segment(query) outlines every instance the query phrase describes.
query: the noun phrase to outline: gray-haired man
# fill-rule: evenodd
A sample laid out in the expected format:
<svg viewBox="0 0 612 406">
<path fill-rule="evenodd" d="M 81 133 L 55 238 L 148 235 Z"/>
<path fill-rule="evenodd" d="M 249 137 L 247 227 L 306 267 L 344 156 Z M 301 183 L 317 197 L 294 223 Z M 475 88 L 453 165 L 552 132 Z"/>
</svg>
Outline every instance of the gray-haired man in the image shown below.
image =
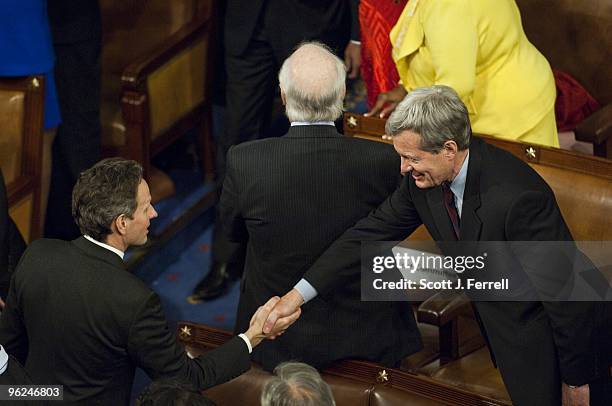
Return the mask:
<svg viewBox="0 0 612 406">
<path fill-rule="evenodd" d="M 230 149 L 227 156 L 227 173 L 218 209 L 231 241 L 245 243 L 247 255 L 237 315 L 236 331 L 242 331 L 248 324 L 252 313 L 271 296 L 283 294 L 299 282 L 304 272 L 329 245 L 349 227 L 376 207 L 395 189 L 400 178 L 398 170 L 399 160 L 389 145 L 345 137 L 336 131 L 333 123 L 342 113 L 346 74 L 343 63 L 321 43 L 307 43 L 302 45 L 284 62 L 279 75 L 279 84 L 291 127 L 286 136 L 243 143 Z M 252 358 L 269 371 L 282 361 L 301 360 L 318 368 L 340 359 L 357 358 L 380 362 L 388 366 L 396 366 L 406 356 L 420 350 L 421 343 L 410 303 L 360 301 L 359 280 L 352 280 L 336 289 L 332 297 L 316 297 L 305 307 L 299 320 L 279 338 L 264 343 L 254 350 Z M 298 285 L 304 295 L 317 294 L 305 282 Z"/>
<path fill-rule="evenodd" d="M 392 137 L 394 146 L 401 159 L 401 171 L 406 175 L 399 188 L 378 208 L 343 234 L 304 274 L 304 279 L 323 297 L 331 296 L 336 288 L 360 277 L 350 270 L 358 269 L 362 242 L 403 240 L 423 223 L 436 241 L 571 241 L 572 237 L 562 217 L 551 189 L 532 168 L 509 153 L 492 146 L 479 139 L 472 139 L 468 112 L 454 90 L 443 85 L 416 90 L 407 95 L 390 117 L 386 125 L 386 133 Z M 483 330 L 513 402 L 519 405 L 558 405 L 563 400 L 588 399 L 590 382 L 598 386 L 601 379 L 609 379 L 597 359 L 597 306 L 592 303 L 543 303 L 536 300 L 529 302 L 508 302 L 498 301 L 476 302 L 475 306 L 482 320 Z M 263 331 L 272 328 L 276 317 L 294 312 L 306 299 L 294 288 L 284 296 L 271 313 Z M 525 258 L 516 255 L 503 270 L 507 275 L 519 278 L 533 265 L 524 262 Z"/>
</svg>

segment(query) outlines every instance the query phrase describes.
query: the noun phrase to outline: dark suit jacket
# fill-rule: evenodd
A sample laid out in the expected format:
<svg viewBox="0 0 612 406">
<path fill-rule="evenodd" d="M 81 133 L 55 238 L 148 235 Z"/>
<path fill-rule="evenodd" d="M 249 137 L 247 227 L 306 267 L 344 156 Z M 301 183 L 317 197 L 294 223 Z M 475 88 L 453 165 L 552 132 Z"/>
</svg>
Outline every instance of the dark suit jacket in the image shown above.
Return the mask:
<svg viewBox="0 0 612 406">
<path fill-rule="evenodd" d="M 244 342 L 237 336 L 223 347 L 192 360 L 187 357 L 183 349 L 175 340 L 175 334 L 168 327 L 158 296 L 139 279 L 125 270 L 121 259 L 115 254 L 81 237 L 71 242 L 44 239 L 33 242 L 26 251 L 13 277 L 6 307 L 0 318 L 0 342 L 8 352 L 21 360 L 35 384 L 53 384 L 64 385 L 64 400 L 92 404 L 128 404 L 135 366 L 141 367 L 152 379 L 171 376 L 187 380 L 198 387 L 205 388 L 231 379 L 250 368 L 248 351 Z"/>
<path fill-rule="evenodd" d="M 316 39 L 327 44 L 335 50 L 337 54 L 341 55 L 349 39 L 359 40 L 359 25 L 357 12 L 358 0 L 253 0 L 246 1 L 235 0 L 228 0 L 226 12 L 225 33 L 225 42 L 226 52 L 237 56 L 244 52 L 257 29 L 257 24 L 266 29 L 265 35 L 267 40 L 274 45 L 273 49 L 282 49 L 289 52 L 298 44 L 303 41 Z M 281 60 L 289 55 L 283 55 Z"/>
<path fill-rule="evenodd" d="M 567 383 L 577 385 L 589 382 L 597 377 L 596 358 L 594 351 L 594 305 L 590 303 L 490 302 L 476 302 L 484 331 L 513 401 L 520 405 L 549 405 L 560 404 L 560 377 Z M 489 145 L 478 139 L 473 139 L 470 148 L 468 169 L 461 220 L 460 239 L 467 241 L 571 241 L 571 236 L 556 203 L 553 192 L 533 169 L 507 152 Z M 445 208 L 441 188 L 419 189 L 411 176 L 406 176 L 398 190 L 376 210 L 349 230 L 325 252 L 304 276 L 324 298 L 333 296 L 337 288 L 358 277 L 354 271 L 359 260 L 359 247 L 362 241 L 395 241 L 403 239 L 423 223 L 436 241 L 451 241 L 455 239 L 451 223 Z M 525 270 L 532 266 L 517 255 L 502 272 L 506 277 L 523 279 L 521 267 Z"/>
<path fill-rule="evenodd" d="M 382 202 L 396 187 L 399 177 L 399 159 L 390 146 L 341 136 L 333 126 L 293 126 L 285 137 L 243 143 L 228 152 L 228 169 L 220 203 L 221 219 L 226 226 L 231 240 L 248 242 L 244 279 L 242 283 L 236 330 L 247 326 L 252 313 L 271 296 L 285 294 L 300 280 L 304 272 L 329 245 L 348 228 Z M 279 362 L 296 359 L 318 366 L 343 358 L 361 358 L 394 365 L 405 356 L 421 349 L 421 343 L 409 303 L 360 302 L 360 281 L 356 279 L 335 288 L 333 296 L 317 297 L 303 306 L 301 318 L 279 338 L 262 344 L 254 350 L 253 358 L 267 369 L 273 369 Z"/>
</svg>

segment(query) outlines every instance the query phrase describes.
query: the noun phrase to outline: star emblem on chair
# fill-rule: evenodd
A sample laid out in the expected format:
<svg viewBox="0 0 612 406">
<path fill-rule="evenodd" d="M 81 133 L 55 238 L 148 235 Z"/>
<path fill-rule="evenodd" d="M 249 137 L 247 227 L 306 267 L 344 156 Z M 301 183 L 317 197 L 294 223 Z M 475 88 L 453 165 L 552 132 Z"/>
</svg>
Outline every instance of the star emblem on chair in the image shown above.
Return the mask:
<svg viewBox="0 0 612 406">
<path fill-rule="evenodd" d="M 354 116 L 349 116 L 347 120 L 347 125 L 348 123 L 349 128 L 356 128 L 358 124 L 358 121 L 356 117 Z"/>
<path fill-rule="evenodd" d="M 529 160 L 533 160 L 537 159 L 537 151 L 534 147 L 530 146 L 525 149 L 525 152 L 526 156 Z"/>
<path fill-rule="evenodd" d="M 191 328 L 185 325 L 180 329 L 180 333 L 179 333 L 181 338 L 185 339 L 189 337 L 191 337 Z"/>
<path fill-rule="evenodd" d="M 388 382 L 389 380 L 389 376 L 386 370 L 383 370 L 379 372 L 377 376 L 377 381 L 383 383 Z"/>
</svg>

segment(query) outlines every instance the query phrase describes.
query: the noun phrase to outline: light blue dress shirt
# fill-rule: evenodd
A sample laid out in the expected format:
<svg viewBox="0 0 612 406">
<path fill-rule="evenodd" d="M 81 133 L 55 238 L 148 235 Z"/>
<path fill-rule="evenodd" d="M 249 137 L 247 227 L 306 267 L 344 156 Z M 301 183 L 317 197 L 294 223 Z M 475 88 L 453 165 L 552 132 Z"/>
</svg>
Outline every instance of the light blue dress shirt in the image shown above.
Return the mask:
<svg viewBox="0 0 612 406">
<path fill-rule="evenodd" d="M 461 219 L 463 199 L 465 188 L 469 158 L 469 150 L 467 154 L 460 170 L 456 177 L 453 180 L 450 185 L 450 188 L 453 193 L 455 201 L 455 206 L 457 210 L 459 216 Z"/>
</svg>

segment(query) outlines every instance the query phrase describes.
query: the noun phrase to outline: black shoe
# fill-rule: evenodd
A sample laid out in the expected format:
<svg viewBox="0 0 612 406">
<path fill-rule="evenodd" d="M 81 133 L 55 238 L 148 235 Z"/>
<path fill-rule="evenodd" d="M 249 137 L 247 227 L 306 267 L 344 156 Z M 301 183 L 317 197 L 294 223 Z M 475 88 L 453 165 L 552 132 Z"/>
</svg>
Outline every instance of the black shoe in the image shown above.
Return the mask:
<svg viewBox="0 0 612 406">
<path fill-rule="evenodd" d="M 227 292 L 231 278 L 227 269 L 228 265 L 227 263 L 214 263 L 211 270 L 204 279 L 201 280 L 195 288 L 192 295 L 186 299 L 192 304 L 214 299 L 221 296 Z"/>
</svg>

